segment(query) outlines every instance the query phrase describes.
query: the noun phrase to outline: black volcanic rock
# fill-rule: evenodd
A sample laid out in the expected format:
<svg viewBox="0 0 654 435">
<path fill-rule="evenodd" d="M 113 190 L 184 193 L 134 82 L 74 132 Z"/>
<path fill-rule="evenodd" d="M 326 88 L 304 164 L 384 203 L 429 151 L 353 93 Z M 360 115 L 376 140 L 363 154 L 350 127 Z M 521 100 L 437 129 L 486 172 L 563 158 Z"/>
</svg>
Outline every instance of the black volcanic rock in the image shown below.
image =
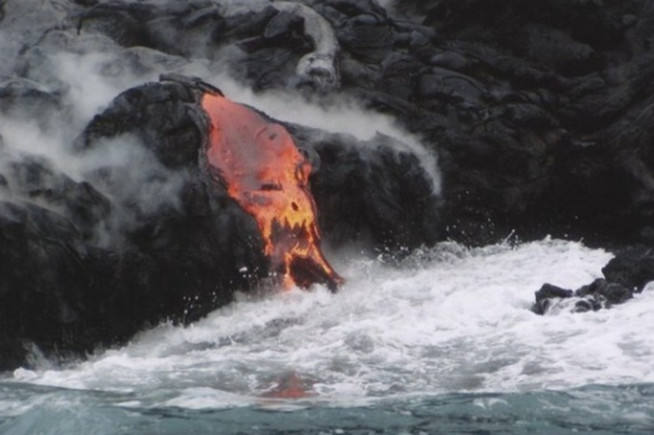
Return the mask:
<svg viewBox="0 0 654 435">
<path fill-rule="evenodd" d="M 192 179 L 186 180 L 180 207 L 161 207 L 148 213 L 139 207 L 138 198 L 99 194 L 88 182 L 75 182 L 40 160 L 32 161 L 28 158 L 8 165 L 6 188 L 0 206 L 0 329 L 0 369 L 10 368 L 24 362 L 27 344 L 37 346 L 46 356 L 77 355 L 93 351 L 98 346 L 123 342 L 140 329 L 166 319 L 184 323 L 198 319 L 212 309 L 230 301 L 235 290 L 248 288 L 266 273 L 267 266 L 256 231 L 248 216 L 234 204 L 217 195 L 208 195 L 202 183 Z"/>
<path fill-rule="evenodd" d="M 617 254 L 602 270 L 605 278 L 598 278 L 591 283 L 583 286 L 574 291 L 560 288 L 550 284 L 545 284 L 535 294 L 536 301 L 531 310 L 538 314 L 546 314 L 556 300 L 572 298 L 577 299 L 574 310 L 578 312 L 593 311 L 623 303 L 632 298 L 635 294 L 643 291 L 647 283 L 654 281 L 654 257 L 652 249 L 644 246 L 633 246 L 620 250 Z"/>
<path fill-rule="evenodd" d="M 558 298 L 571 298 L 575 293 L 571 290 L 558 287 L 551 284 L 544 284 L 535 294 L 536 302 L 532 309 L 537 314 L 545 314 L 550 307 L 553 299 Z"/>
<path fill-rule="evenodd" d="M 583 297 L 593 295 L 597 298 L 602 298 L 606 300 L 607 307 L 616 304 L 620 304 L 633 297 L 633 290 L 631 290 L 621 284 L 610 282 L 604 279 L 597 279 L 590 284 L 582 287 L 576 291 L 576 295 Z"/>
<path fill-rule="evenodd" d="M 622 251 L 605 266 L 602 271 L 607 280 L 614 282 L 631 289 L 636 292 L 641 292 L 647 283 L 654 280 L 654 251 L 652 248 L 643 246 L 634 246 Z"/>
<path fill-rule="evenodd" d="M 420 40 L 413 44 L 413 65 L 406 69 L 390 69 L 378 64 L 385 73 L 373 88 L 376 93 L 362 93 L 378 109 L 378 100 L 390 101 L 390 96 L 416 104 L 423 110 L 408 112 L 402 104 L 386 104 L 382 107 L 404 121 L 409 128 L 425 135 L 441 155 L 449 237 L 474 244 L 496 241 L 514 229 L 522 239 L 542 238 L 545 234 L 582 238 L 590 243 L 620 243 L 631 239 L 650 243 L 650 162 L 646 155 L 652 138 L 650 104 L 652 73 L 652 54 L 647 35 L 651 35 L 654 10 L 649 2 L 539 0 L 525 3 L 503 0 L 436 0 L 399 2 L 395 7 L 434 32 L 434 37 L 415 37 L 399 18 L 393 18 L 401 41 Z M 407 56 L 397 47 L 390 56 Z M 371 87 L 348 82 L 352 87 Z M 491 228 L 483 222 L 490 217 Z"/>
<path fill-rule="evenodd" d="M 395 2 L 392 14 L 373 0 L 302 1 L 327 20 L 340 45 L 333 65 L 342 78 L 333 87 L 307 86 L 298 76 L 298 61 L 317 47 L 308 30 L 311 21 L 263 1 L 242 2 L 242 8 L 229 8 L 229 1 L 132 1 L 72 0 L 53 3 L 0 2 L 4 61 L 0 68 L 0 112 L 7 117 L 30 115 L 45 124 L 51 111 L 65 120 L 70 116 L 70 90 L 74 85 L 58 78 L 58 59 L 68 56 L 78 59 L 93 52 L 106 57 L 101 73 L 115 80 L 181 70 L 200 58 L 209 76 L 225 70 L 253 89 L 298 92 L 320 101 L 350 97 L 372 110 L 393 116 L 437 156 L 443 180 L 442 197 L 434 194 L 415 154 L 396 151 L 395 140 L 380 136 L 365 144 L 346 135 L 328 134 L 292 124 L 287 125 L 300 147 L 312 157 L 316 168 L 311 179 L 325 241 L 335 246 L 357 242 L 378 251 L 397 253 L 444 238 L 475 245 L 500 241 L 514 230 L 521 240 L 539 239 L 549 234 L 618 249 L 635 242 L 644 246 L 622 250 L 604 270 L 605 278 L 572 293 L 545 284 L 536 297 L 542 313 L 557 298 L 578 297 L 578 312 L 622 302 L 652 279 L 650 248 L 654 242 L 654 46 L 654 4 L 647 0 L 533 0 L 410 0 Z M 207 125 L 197 100 L 206 83 L 178 78 L 129 88 L 92 121 L 75 145 L 78 154 L 100 157 L 116 146 L 138 151 L 132 164 L 143 168 L 134 180 L 123 164 L 108 160 L 78 181 L 45 160 L 0 161 L 0 238 L 5 241 L 0 247 L 0 359 L 8 368 L 21 360 L 23 341 L 32 341 L 49 353 L 69 350 L 77 353 L 125 339 L 144 325 L 168 318 L 182 322 L 193 320 L 264 277 L 266 268 L 255 223 L 196 169 Z"/>
<path fill-rule="evenodd" d="M 404 145 L 391 137 L 380 135 L 364 143 L 349 135 L 328 133 L 294 124 L 286 124 L 299 147 L 315 159 L 311 177 L 311 189 L 318 206 L 320 223 L 326 242 L 338 246 L 348 243 L 359 243 L 378 251 L 392 251 L 412 249 L 424 244 L 434 244 L 439 238 L 440 202 L 426 173 L 416 155 L 407 151 L 397 151 Z M 198 101 L 204 91 L 217 91 L 213 87 L 200 81 L 178 76 L 164 76 L 164 81 L 130 89 L 116 98 L 111 106 L 92 120 L 76 145 L 81 150 L 91 149 L 104 140 L 127 134 L 135 137 L 169 169 L 197 168 L 200 152 L 206 140 L 207 122 Z"/>
<path fill-rule="evenodd" d="M 611 282 L 600 278 L 587 285 L 581 287 L 575 291 L 559 288 L 550 284 L 544 284 L 535 294 L 536 302 L 532 307 L 533 312 L 541 315 L 545 314 L 554 306 L 555 302 L 564 299 L 573 299 L 575 302 L 572 311 L 577 312 L 597 311 L 601 309 L 610 308 L 615 305 L 623 303 L 632 298 L 634 294 L 634 290 L 630 289 L 619 283 Z"/>
<path fill-rule="evenodd" d="M 501 240 L 514 230 L 521 239 L 539 239 L 547 235 L 583 239 L 589 244 L 653 243 L 651 157 L 654 62 L 649 38 L 654 28 L 654 7 L 646 0 L 621 1 L 539 0 L 523 3 L 509 0 L 440 0 L 399 2 L 390 13 L 374 1 L 305 1 L 301 1 L 327 20 L 340 44 L 336 65 L 341 71 L 339 95 L 353 96 L 372 109 L 393 115 L 439 156 L 443 185 L 445 237 L 475 245 Z M 169 56 L 207 59 L 213 68 L 230 71 L 240 81 L 258 90 L 287 89 L 304 84 L 297 76 L 298 60 L 316 47 L 305 26 L 312 25 L 299 14 L 279 9 L 264 1 L 253 1 L 240 8 L 229 8 L 229 2 L 196 0 L 191 2 L 117 1 L 72 6 L 57 31 L 78 31 L 80 38 L 104 34 L 123 47 L 143 46 Z M 22 54 L 38 59 L 39 40 Z M 302 91 L 320 97 L 325 90 L 311 87 Z"/>
<path fill-rule="evenodd" d="M 223 187 L 211 181 L 202 164 L 209 123 L 199 101 L 204 92 L 219 92 L 216 88 L 196 79 L 180 76 L 165 76 L 161 82 L 134 87 L 117 96 L 105 111 L 94 117 L 74 145 L 75 157 L 98 161 L 85 175 L 85 181 L 75 182 L 42 157 L 1 155 L 6 200 L 0 203 L 0 277 L 0 348 L 7 357 L 0 358 L 0 370 L 23 362 L 26 344 L 35 345 L 47 356 L 85 353 L 100 345 L 120 343 L 139 330 L 166 319 L 183 323 L 193 321 L 232 299 L 235 290 L 247 291 L 268 276 L 268 264 L 255 220 L 230 198 Z M 394 138 L 379 136 L 364 145 L 351 136 L 331 134 L 297 125 L 288 125 L 300 149 L 312 157 L 315 170 L 310 180 L 318 208 L 325 241 L 335 246 L 354 242 L 380 252 L 400 252 L 437 240 L 439 205 L 430 181 L 415 154 L 398 150 Z M 114 162 L 109 156 L 118 148 L 134 151 L 129 160 Z"/>
<path fill-rule="evenodd" d="M 417 156 L 410 152 L 397 150 L 398 140 L 381 135 L 364 142 L 345 134 L 329 134 L 297 125 L 287 125 L 299 147 L 309 151 L 317 157 L 316 169 L 311 178 L 311 189 L 318 206 L 320 226 L 325 240 L 332 246 L 338 247 L 354 243 L 380 252 L 395 253 L 407 252 L 424 244 L 431 245 L 441 238 L 441 203 Z"/>
</svg>

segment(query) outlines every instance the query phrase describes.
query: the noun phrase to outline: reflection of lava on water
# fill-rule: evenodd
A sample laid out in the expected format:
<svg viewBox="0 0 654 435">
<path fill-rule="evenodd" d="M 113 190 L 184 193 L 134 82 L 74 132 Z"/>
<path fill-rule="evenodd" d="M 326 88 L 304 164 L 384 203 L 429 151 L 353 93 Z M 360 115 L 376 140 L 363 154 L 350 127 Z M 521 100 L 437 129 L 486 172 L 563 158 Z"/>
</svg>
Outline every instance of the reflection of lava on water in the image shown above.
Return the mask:
<svg viewBox="0 0 654 435">
<path fill-rule="evenodd" d="M 284 376 L 279 377 L 276 381 L 276 386 L 261 397 L 280 399 L 300 399 L 314 396 L 315 394 L 311 389 L 310 383 L 303 379 L 300 375 L 295 372 L 292 372 Z"/>
<path fill-rule="evenodd" d="M 233 102 L 220 94 L 204 94 L 202 105 L 210 119 L 210 129 L 207 160 L 210 173 L 226 186 L 228 194 L 247 212 L 255 218 L 264 241 L 265 254 L 270 258 L 272 270 L 282 276 L 284 286 L 288 288 L 294 284 L 305 287 L 315 283 L 325 283 L 333 290 L 343 281 L 326 260 L 320 249 L 320 236 L 317 224 L 317 212 L 315 203 L 308 186 L 311 165 L 309 161 L 298 149 L 288 131 L 280 125 L 270 121 L 246 106 Z"/>
</svg>

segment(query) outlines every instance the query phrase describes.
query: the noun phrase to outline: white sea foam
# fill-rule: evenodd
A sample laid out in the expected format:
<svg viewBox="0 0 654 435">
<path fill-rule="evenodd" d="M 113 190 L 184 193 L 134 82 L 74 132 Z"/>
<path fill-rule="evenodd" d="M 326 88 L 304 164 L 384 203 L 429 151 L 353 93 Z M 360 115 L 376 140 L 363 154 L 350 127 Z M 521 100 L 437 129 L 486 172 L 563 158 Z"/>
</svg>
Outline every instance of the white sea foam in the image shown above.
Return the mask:
<svg viewBox="0 0 654 435">
<path fill-rule="evenodd" d="M 654 292 L 647 291 L 623 305 L 599 312 L 583 313 L 560 312 L 540 317 L 530 311 L 534 293 L 545 281 L 572 289 L 601 276 L 600 269 L 612 256 L 605 251 L 589 249 L 577 243 L 549 240 L 512 247 L 503 245 L 470 250 L 449 242 L 412 257 L 400 267 L 386 265 L 380 260 L 342 257 L 335 262 L 349 281 L 336 295 L 321 287 L 308 292 L 295 290 L 252 300 L 244 297 L 186 328 L 164 325 L 143 333 L 123 348 L 107 351 L 68 369 L 35 371 L 17 370 L 14 377 L 21 382 L 70 388 L 116 391 L 165 391 L 153 404 L 195 408 L 239 406 L 248 401 L 259 404 L 290 375 L 300 380 L 310 394 L 309 399 L 334 404 L 358 404 L 376 398 L 468 391 L 512 392 L 570 388 L 590 384 L 620 384 L 654 382 L 654 371 L 651 364 L 654 350 Z"/>
</svg>

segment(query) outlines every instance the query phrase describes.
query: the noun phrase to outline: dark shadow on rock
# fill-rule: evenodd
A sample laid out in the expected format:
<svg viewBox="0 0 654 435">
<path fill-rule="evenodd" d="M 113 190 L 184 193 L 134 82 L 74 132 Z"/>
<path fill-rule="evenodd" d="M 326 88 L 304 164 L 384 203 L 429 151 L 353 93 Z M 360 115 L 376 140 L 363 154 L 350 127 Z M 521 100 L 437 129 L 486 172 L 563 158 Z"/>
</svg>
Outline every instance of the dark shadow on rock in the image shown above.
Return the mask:
<svg viewBox="0 0 654 435">
<path fill-rule="evenodd" d="M 231 300 L 236 290 L 247 291 L 268 276 L 268 263 L 255 220 L 233 201 L 222 186 L 211 181 L 202 164 L 209 123 L 198 102 L 204 92 L 220 92 L 215 88 L 191 77 L 167 76 L 162 81 L 131 88 L 114 99 L 107 109 L 93 118 L 76 142 L 74 158 L 94 158 L 98 161 L 79 183 L 62 173 L 42 157 L 3 158 L 3 187 L 8 193 L 0 208 L 0 326 L 1 370 L 24 362 L 26 343 L 34 344 L 48 357 L 71 354 L 79 355 L 124 341 L 139 330 L 167 319 L 175 323 L 190 323 Z M 418 159 L 411 153 L 394 149 L 394 139 L 380 136 L 364 144 L 350 136 L 329 134 L 293 124 L 289 127 L 300 149 L 311 155 L 316 169 L 310 181 L 317 204 L 325 241 L 335 246 L 358 242 L 377 252 L 399 251 L 437 240 L 438 200 Z M 149 160 L 103 161 L 114 146 L 142 151 Z M 180 178 L 175 190 L 166 189 L 166 183 Z"/>
</svg>

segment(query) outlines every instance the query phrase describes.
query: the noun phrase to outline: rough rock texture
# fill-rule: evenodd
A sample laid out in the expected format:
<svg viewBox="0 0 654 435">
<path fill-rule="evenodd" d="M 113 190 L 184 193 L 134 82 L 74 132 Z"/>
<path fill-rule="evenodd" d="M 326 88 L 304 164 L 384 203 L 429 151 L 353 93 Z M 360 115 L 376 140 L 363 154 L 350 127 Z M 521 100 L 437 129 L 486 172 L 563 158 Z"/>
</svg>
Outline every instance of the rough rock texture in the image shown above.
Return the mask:
<svg viewBox="0 0 654 435">
<path fill-rule="evenodd" d="M 600 278 L 574 291 L 557 287 L 550 284 L 544 284 L 535 294 L 536 302 L 531 309 L 538 314 L 545 314 L 554 304 L 563 299 L 573 298 L 575 302 L 573 310 L 577 312 L 594 311 L 604 308 L 609 308 L 613 305 L 620 304 L 632 298 L 634 294 L 642 292 L 650 281 L 654 281 L 654 249 L 640 245 L 622 249 L 617 254 L 602 270 L 604 278 Z"/>
<path fill-rule="evenodd" d="M 614 305 L 622 303 L 632 298 L 636 290 L 630 289 L 619 283 L 610 282 L 605 279 L 599 278 L 592 282 L 591 284 L 585 285 L 574 291 L 557 287 L 550 284 L 544 284 L 535 294 L 536 302 L 531 309 L 537 314 L 545 314 L 559 301 L 565 299 L 570 299 L 574 301 L 573 312 L 577 312 L 596 311 L 603 308 L 609 308 Z"/>
<path fill-rule="evenodd" d="M 17 162 L 10 162 L 4 174 L 8 180 L 0 207 L 0 353 L 0 368 L 11 367 L 25 356 L 24 343 L 36 344 L 45 355 L 78 354 L 91 351 L 99 345 L 108 345 L 126 340 L 138 330 L 166 319 L 183 322 L 194 321 L 214 307 L 230 301 L 234 290 L 248 287 L 253 280 L 264 275 L 266 264 L 257 240 L 241 239 L 252 234 L 244 212 L 218 195 L 208 195 L 198 178 L 191 177 L 185 182 L 178 207 L 159 207 L 153 215 L 139 207 L 139 199 L 127 196 L 120 203 L 100 193 L 89 182 L 76 182 L 39 160 L 24 158 Z M 120 168 L 105 167 L 98 176 L 108 180 L 112 175 L 120 176 Z M 107 233 L 113 235 L 108 242 L 100 242 L 99 235 Z M 247 274 L 238 272 L 245 263 L 249 266 Z"/>
<path fill-rule="evenodd" d="M 151 83 L 130 89 L 117 97 L 105 111 L 93 118 L 75 144 L 75 154 L 80 158 L 97 153 L 108 156 L 113 148 L 123 145 L 141 150 L 149 160 L 131 162 L 134 166 L 113 165 L 110 160 L 86 175 L 89 181 L 76 182 L 56 170 L 42 157 L 3 155 L 5 200 L 0 205 L 0 265 L 0 348 L 7 357 L 0 359 L 0 367 L 12 367 L 22 362 L 24 343 L 33 343 L 47 355 L 89 352 L 99 345 L 117 344 L 144 327 L 166 319 L 187 323 L 230 301 L 235 290 L 248 291 L 267 277 L 268 261 L 263 254 L 263 243 L 254 219 L 239 207 L 220 186 L 211 183 L 201 164 L 209 123 L 198 101 L 204 91 L 215 91 L 210 85 L 188 77 L 174 76 L 159 83 Z M 355 242 L 384 252 L 434 242 L 437 238 L 438 201 L 415 155 L 393 150 L 391 138 L 378 137 L 373 144 L 361 144 L 354 137 L 326 133 L 295 125 L 289 127 L 301 149 L 313 158 L 312 186 L 324 228 L 325 240 L 335 246 Z M 154 200 L 148 193 L 172 195 L 169 201 Z"/>
<path fill-rule="evenodd" d="M 338 61 L 341 77 L 341 93 L 352 95 L 372 108 L 392 114 L 439 153 L 444 178 L 446 211 L 446 236 L 475 245 L 501 240 L 514 228 L 521 239 L 540 238 L 548 234 L 580 238 L 595 244 L 651 241 L 652 187 L 650 153 L 654 62 L 650 41 L 654 20 L 654 7 L 647 1 L 539 0 L 531 3 L 502 0 L 444 0 L 399 2 L 391 14 L 373 1 L 304 1 L 331 24 L 341 49 Z M 205 56 L 225 64 L 225 68 L 255 89 L 285 88 L 300 84 L 296 69 L 299 59 L 314 48 L 301 16 L 275 8 L 263 0 L 247 3 L 200 0 L 191 2 L 99 2 L 95 6 L 80 9 L 77 24 L 82 35 L 102 33 L 123 47 L 145 46 L 172 55 Z"/>
<path fill-rule="evenodd" d="M 23 158 L 0 150 L 0 239 L 0 368 L 14 366 L 24 356 L 22 340 L 34 341 L 47 352 L 91 350 L 95 345 L 123 340 L 143 325 L 168 317 L 188 322 L 229 299 L 234 289 L 249 287 L 264 275 L 265 263 L 251 219 L 218 192 L 209 191 L 197 166 L 197 151 L 203 140 L 202 117 L 196 106 L 199 83 L 177 81 L 141 86 L 161 73 L 194 71 L 201 64 L 206 82 L 217 72 L 227 72 L 254 90 L 280 90 L 322 100 L 353 98 L 370 109 L 392 115 L 437 155 L 443 179 L 442 197 L 431 194 L 415 155 L 393 151 L 392 139 L 378 135 L 366 145 L 345 134 L 328 134 L 292 124 L 286 126 L 319 167 L 311 181 L 326 242 L 334 246 L 357 242 L 379 251 L 400 252 L 444 238 L 477 245 L 496 242 L 515 230 L 518 238 L 567 237 L 618 250 L 618 256 L 604 270 L 605 277 L 575 292 L 546 285 L 537 295 L 537 311 L 544 312 L 555 298 L 577 297 L 579 311 L 622 302 L 652 278 L 650 248 L 654 241 L 654 178 L 652 148 L 654 141 L 654 4 L 647 0 L 531 0 L 408 0 L 394 3 L 393 10 L 386 10 L 373 0 L 299 0 L 329 22 L 339 45 L 333 65 L 304 75 L 301 61 L 317 51 L 321 34 L 306 28 L 307 16 L 262 0 L 200 0 L 184 1 L 25 0 L 0 3 L 0 113 L 4 117 L 30 117 L 40 126 L 62 123 L 78 128 L 71 98 L 98 91 L 95 86 L 77 89 L 86 74 L 98 74 L 126 92 L 93 120 L 76 144 L 77 153 L 95 153 L 127 142 L 142 151 L 133 162 L 145 168 L 134 180 L 121 164 L 106 164 L 78 180 L 37 157 Z M 333 70 L 340 80 L 325 79 L 324 72 Z M 621 249 L 637 242 L 643 247 Z"/>
<path fill-rule="evenodd" d="M 651 219 L 654 187 L 649 146 L 654 136 L 652 125 L 654 58 L 650 42 L 654 19 L 654 7 L 646 0 L 621 1 L 547 0 L 520 2 L 505 0 L 443 0 L 398 2 L 390 13 L 373 1 L 301 1 L 330 22 L 341 49 L 336 64 L 341 76 L 339 94 L 351 95 L 376 110 L 392 114 L 438 153 L 444 180 L 445 215 L 443 228 L 447 237 L 470 244 L 497 242 L 514 230 L 520 239 L 537 239 L 549 235 L 582 239 L 591 244 L 651 243 L 654 235 Z M 132 54 L 144 47 L 169 56 L 168 66 L 180 57 L 204 57 L 255 89 L 285 89 L 305 83 L 297 74 L 298 61 L 315 48 L 303 17 L 261 0 L 248 2 L 197 0 L 188 2 L 124 1 L 71 3 L 67 17 L 58 9 L 59 21 L 79 31 L 77 39 L 103 35 Z M 47 38 L 40 41 L 25 35 L 29 48 L 22 53 L 22 75 L 29 77 L 40 47 L 53 43 Z"/>
<path fill-rule="evenodd" d="M 503 233 L 508 225 L 516 228 L 523 238 L 539 237 L 548 232 L 561 236 L 583 237 L 588 243 L 648 239 L 650 233 L 651 171 L 646 143 L 651 142 L 652 56 L 650 41 L 654 9 L 649 1 L 539 1 L 529 2 L 468 0 L 460 1 L 399 2 L 400 7 L 418 15 L 434 33 L 434 37 L 409 46 L 408 58 L 416 72 L 411 84 L 415 101 L 441 116 L 430 121 L 424 117 L 415 128 L 425 131 L 440 145 L 442 165 L 446 173 L 446 194 L 453 218 L 475 243 L 487 238 L 479 234 L 481 215 L 487 215 Z"/>
<path fill-rule="evenodd" d="M 379 135 L 364 143 L 350 135 L 329 133 L 293 124 L 286 124 L 297 146 L 312 158 L 313 168 L 310 180 L 312 192 L 318 205 L 320 224 L 326 242 L 338 246 L 348 243 L 357 243 L 380 251 L 416 248 L 425 243 L 431 245 L 439 239 L 439 199 L 432 191 L 432 186 L 416 155 L 406 151 L 397 151 L 397 139 Z M 199 95 L 209 85 L 192 79 L 176 76 L 164 76 L 172 79 L 161 83 L 152 83 L 130 89 L 116 98 L 110 107 L 91 121 L 76 145 L 80 151 L 103 145 L 105 140 L 126 135 L 134 137 L 169 169 L 190 168 L 198 172 L 199 151 L 206 140 L 207 121 L 198 103 Z M 160 217 L 158 213 L 148 218 L 157 221 Z"/>
</svg>

